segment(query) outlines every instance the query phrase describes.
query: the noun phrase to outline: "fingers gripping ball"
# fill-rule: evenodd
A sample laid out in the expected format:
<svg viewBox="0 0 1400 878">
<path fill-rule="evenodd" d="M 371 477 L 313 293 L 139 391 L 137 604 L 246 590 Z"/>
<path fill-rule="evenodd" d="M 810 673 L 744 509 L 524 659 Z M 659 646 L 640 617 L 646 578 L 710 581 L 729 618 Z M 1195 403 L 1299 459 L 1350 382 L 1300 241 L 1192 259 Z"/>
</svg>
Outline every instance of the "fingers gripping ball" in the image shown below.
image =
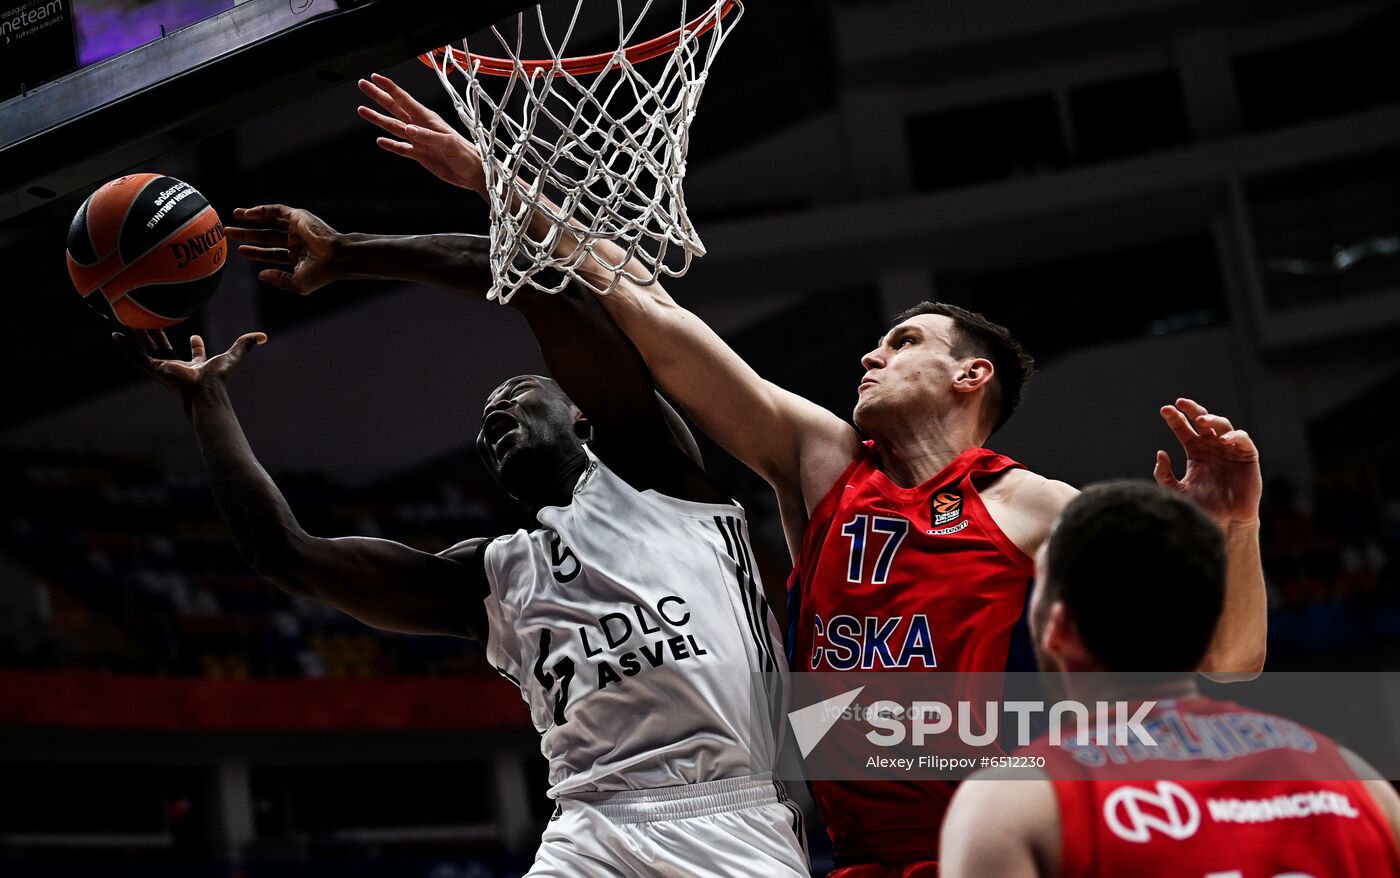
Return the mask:
<svg viewBox="0 0 1400 878">
<path fill-rule="evenodd" d="M 131 328 L 155 330 L 173 326 L 195 313 L 213 294 L 221 279 L 227 253 L 223 224 L 205 198 L 189 184 L 164 175 L 145 173 L 121 177 L 102 186 L 80 207 L 70 227 L 67 246 L 67 265 L 76 289 L 93 308 Z"/>
</svg>

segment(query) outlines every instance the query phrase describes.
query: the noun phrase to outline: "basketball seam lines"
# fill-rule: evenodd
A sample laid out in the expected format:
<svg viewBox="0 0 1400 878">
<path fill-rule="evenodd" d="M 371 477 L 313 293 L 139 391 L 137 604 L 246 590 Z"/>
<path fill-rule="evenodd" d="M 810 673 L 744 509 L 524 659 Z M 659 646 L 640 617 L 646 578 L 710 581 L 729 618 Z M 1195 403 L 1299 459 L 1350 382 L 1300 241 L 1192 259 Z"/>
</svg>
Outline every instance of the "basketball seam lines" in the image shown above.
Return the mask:
<svg viewBox="0 0 1400 878">
<path fill-rule="evenodd" d="M 129 201 L 123 214 L 120 222 L 117 226 L 116 252 L 121 262 L 120 248 L 122 233 L 132 210 L 145 191 L 163 177 L 163 175 L 153 175 L 135 194 Z M 139 256 L 136 261 L 140 260 Z"/>
<path fill-rule="evenodd" d="M 104 279 L 94 287 L 95 291 L 120 276 L 122 272 L 156 250 L 172 237 L 190 226 L 209 212 L 214 211 L 213 205 L 209 205 L 205 209 L 172 232 L 170 236 L 135 257 L 131 263 L 122 265 L 122 268 Z M 130 292 L 124 292 L 115 299 L 109 301 L 115 302 L 128 296 Z M 161 283 L 182 283 L 187 281 L 158 282 Z M 154 283 L 141 285 L 144 286 L 157 285 Z M 120 262 L 119 251 L 117 256 Z M 192 278 L 197 280 L 203 278 Z"/>
<path fill-rule="evenodd" d="M 96 258 L 97 248 L 93 239 L 89 222 L 90 215 L 89 208 L 94 196 L 89 196 L 80 207 L 80 213 L 84 216 L 81 224 L 83 237 L 85 238 L 90 251 Z M 101 263 L 100 258 L 92 263 L 84 263 L 74 259 L 75 263 L 82 267 L 94 267 Z"/>
<path fill-rule="evenodd" d="M 167 315 L 159 314 L 145 307 L 138 301 L 134 299 L 130 299 L 126 293 L 122 293 L 116 300 L 109 300 L 109 304 L 114 305 L 119 301 L 126 299 L 133 305 L 151 316 L 160 320 L 167 320 L 172 319 Z"/>
<path fill-rule="evenodd" d="M 84 298 L 99 290 L 120 275 L 124 270 L 137 262 L 204 215 L 205 211 L 201 211 L 185 223 L 178 227 L 166 238 L 139 254 L 129 264 L 123 260 L 120 253 L 121 231 L 124 227 L 136 202 L 149 187 L 161 179 L 175 179 L 158 173 L 145 183 L 130 200 L 117 227 L 117 238 L 113 252 L 107 257 L 99 257 L 96 263 L 86 264 L 74 260 L 80 267 L 91 268 L 99 265 L 107 258 L 115 254 L 121 267 L 114 273 L 97 282 L 85 293 L 79 293 Z M 86 212 L 83 226 L 95 255 L 97 251 L 89 226 L 90 212 Z M 85 201 L 80 210 L 88 207 L 96 193 Z M 212 204 L 208 204 L 205 210 L 212 209 Z"/>
<path fill-rule="evenodd" d="M 143 283 L 137 291 L 148 287 L 168 285 L 178 285 L 196 282 L 208 279 L 213 273 L 177 280 L 154 281 Z M 223 268 L 222 264 L 215 269 L 216 271 Z M 120 295 L 123 297 L 128 293 L 124 293 Z"/>
</svg>

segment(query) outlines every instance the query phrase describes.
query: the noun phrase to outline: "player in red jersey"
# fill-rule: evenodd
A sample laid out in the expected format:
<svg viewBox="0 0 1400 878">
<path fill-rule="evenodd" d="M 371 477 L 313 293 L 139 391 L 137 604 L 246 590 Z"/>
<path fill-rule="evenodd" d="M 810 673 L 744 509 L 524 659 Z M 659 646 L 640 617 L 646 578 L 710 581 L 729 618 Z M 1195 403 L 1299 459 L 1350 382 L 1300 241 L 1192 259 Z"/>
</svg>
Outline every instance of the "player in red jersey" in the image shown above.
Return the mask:
<svg viewBox="0 0 1400 878">
<path fill-rule="evenodd" d="M 1400 875 L 1400 796 L 1360 759 L 1311 729 L 1237 705 L 1199 696 L 1192 671 L 1207 648 L 1224 598 L 1224 555 L 1219 530 L 1193 503 L 1144 483 L 1119 482 L 1089 488 L 1065 510 L 1040 558 L 1030 617 L 1041 670 L 1057 671 L 1067 697 L 1082 703 L 1122 698 L 1157 701 L 1142 725 L 1162 749 L 1076 743 L 1072 735 L 1056 747 L 1042 739 L 1021 754 L 1046 757 L 1046 769 L 1005 769 L 980 773 L 959 787 L 943 829 L 943 878 L 1089 878 L 1130 875 L 1140 878 L 1305 878 L 1375 878 Z M 1168 672 L 1134 686 L 1107 673 L 1149 669 Z"/>
<path fill-rule="evenodd" d="M 1075 490 L 982 447 L 1015 409 L 1029 364 L 1005 329 L 963 309 L 929 303 L 904 314 L 866 357 L 852 423 L 763 379 L 698 318 L 674 302 L 659 283 L 643 286 L 624 281 L 602 302 L 646 360 L 659 386 L 680 403 L 713 440 L 768 481 L 777 494 L 787 540 L 796 565 L 787 595 L 790 658 L 794 669 L 841 670 L 857 655 L 856 667 L 870 669 L 1003 671 L 1011 631 L 1023 608 L 1034 555 Z M 1226 605 L 1201 671 L 1254 674 L 1263 667 L 1267 618 L 1258 537 L 1260 480 L 1257 450 L 1247 433 L 1188 399 L 1160 411 L 1186 450 L 1188 469 L 1178 482 L 1165 452 L 1158 452 L 1156 478 L 1198 499 L 1227 533 L 1230 573 Z M 953 788 L 948 783 L 813 783 L 817 803 L 835 843 L 837 865 L 863 867 L 845 877 L 910 874 L 937 859 L 937 830 Z M 383 76 L 360 87 L 385 113 L 362 107 L 360 114 L 392 136 L 378 140 L 386 150 L 414 160 L 447 182 L 482 193 L 485 185 L 478 153 L 450 125 Z M 574 246 L 568 235 L 557 235 L 559 248 Z M 537 237 L 549 232 L 538 216 Z"/>
</svg>

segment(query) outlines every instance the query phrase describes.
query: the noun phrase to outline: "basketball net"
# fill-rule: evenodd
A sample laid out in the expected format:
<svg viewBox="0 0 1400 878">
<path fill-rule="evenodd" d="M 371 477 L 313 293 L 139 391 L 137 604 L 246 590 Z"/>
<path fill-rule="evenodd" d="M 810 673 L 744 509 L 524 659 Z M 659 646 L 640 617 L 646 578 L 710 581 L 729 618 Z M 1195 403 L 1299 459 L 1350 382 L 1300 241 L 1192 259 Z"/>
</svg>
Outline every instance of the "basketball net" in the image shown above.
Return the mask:
<svg viewBox="0 0 1400 878">
<path fill-rule="evenodd" d="M 656 0 L 648 0 L 632 22 L 617 0 L 618 50 L 573 58 L 565 57 L 586 0 L 576 0 L 566 27 L 547 28 L 543 4 L 516 16 L 513 23 L 491 28 L 493 55 L 475 54 L 467 44 L 422 56 L 436 70 L 481 156 L 491 211 L 490 244 L 494 284 L 489 296 L 505 303 L 524 286 L 555 294 L 576 278 L 600 294 L 610 292 L 624 278 L 647 285 L 662 274 L 678 277 L 706 250 L 687 215 L 683 190 L 689 133 L 712 61 L 744 9 L 738 0 L 681 0 L 680 26 L 672 33 L 636 44 L 637 30 Z M 548 221 L 549 233 L 535 238 L 526 233 L 534 213 Z M 526 39 L 546 45 L 545 58 L 522 59 Z M 557 248 L 562 236 L 570 236 L 579 245 Z M 465 79 L 464 88 L 453 85 L 453 72 Z M 699 14 L 690 20 L 687 7 Z"/>
</svg>

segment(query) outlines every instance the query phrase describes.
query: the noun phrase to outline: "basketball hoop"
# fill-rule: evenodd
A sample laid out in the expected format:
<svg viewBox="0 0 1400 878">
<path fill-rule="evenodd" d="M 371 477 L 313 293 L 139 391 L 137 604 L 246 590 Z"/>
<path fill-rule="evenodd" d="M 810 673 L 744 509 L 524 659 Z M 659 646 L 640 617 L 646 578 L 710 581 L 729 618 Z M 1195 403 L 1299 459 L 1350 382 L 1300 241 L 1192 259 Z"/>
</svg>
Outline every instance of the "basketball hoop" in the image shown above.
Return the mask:
<svg viewBox="0 0 1400 878">
<path fill-rule="evenodd" d="M 690 19 L 686 0 L 681 0 L 679 27 L 661 36 L 636 42 L 636 33 L 657 0 L 648 0 L 630 23 L 622 0 L 616 0 L 617 50 L 570 57 L 565 54 L 587 0 L 578 0 L 559 40 L 551 39 L 542 5 L 515 17 L 513 34 L 507 24 L 489 30 L 501 49 L 500 56 L 473 53 L 469 46 L 443 48 L 421 57 L 436 70 L 481 156 L 491 208 L 491 261 L 495 283 L 489 295 L 503 303 L 524 286 L 556 294 L 574 277 L 602 294 L 611 291 L 622 278 L 647 285 L 663 274 L 680 277 L 705 250 L 686 213 L 683 191 L 688 135 L 713 58 L 744 10 L 740 0 L 702 0 L 706 11 Z M 538 241 L 526 234 L 533 214 L 545 218 L 552 228 Z M 579 246 L 557 257 L 554 252 L 562 234 L 577 240 Z M 527 58 L 526 39 L 543 47 L 539 57 Z M 450 78 L 453 71 L 465 77 L 465 87 L 459 91 Z M 597 276 L 598 265 L 608 274 L 604 283 Z"/>
</svg>

